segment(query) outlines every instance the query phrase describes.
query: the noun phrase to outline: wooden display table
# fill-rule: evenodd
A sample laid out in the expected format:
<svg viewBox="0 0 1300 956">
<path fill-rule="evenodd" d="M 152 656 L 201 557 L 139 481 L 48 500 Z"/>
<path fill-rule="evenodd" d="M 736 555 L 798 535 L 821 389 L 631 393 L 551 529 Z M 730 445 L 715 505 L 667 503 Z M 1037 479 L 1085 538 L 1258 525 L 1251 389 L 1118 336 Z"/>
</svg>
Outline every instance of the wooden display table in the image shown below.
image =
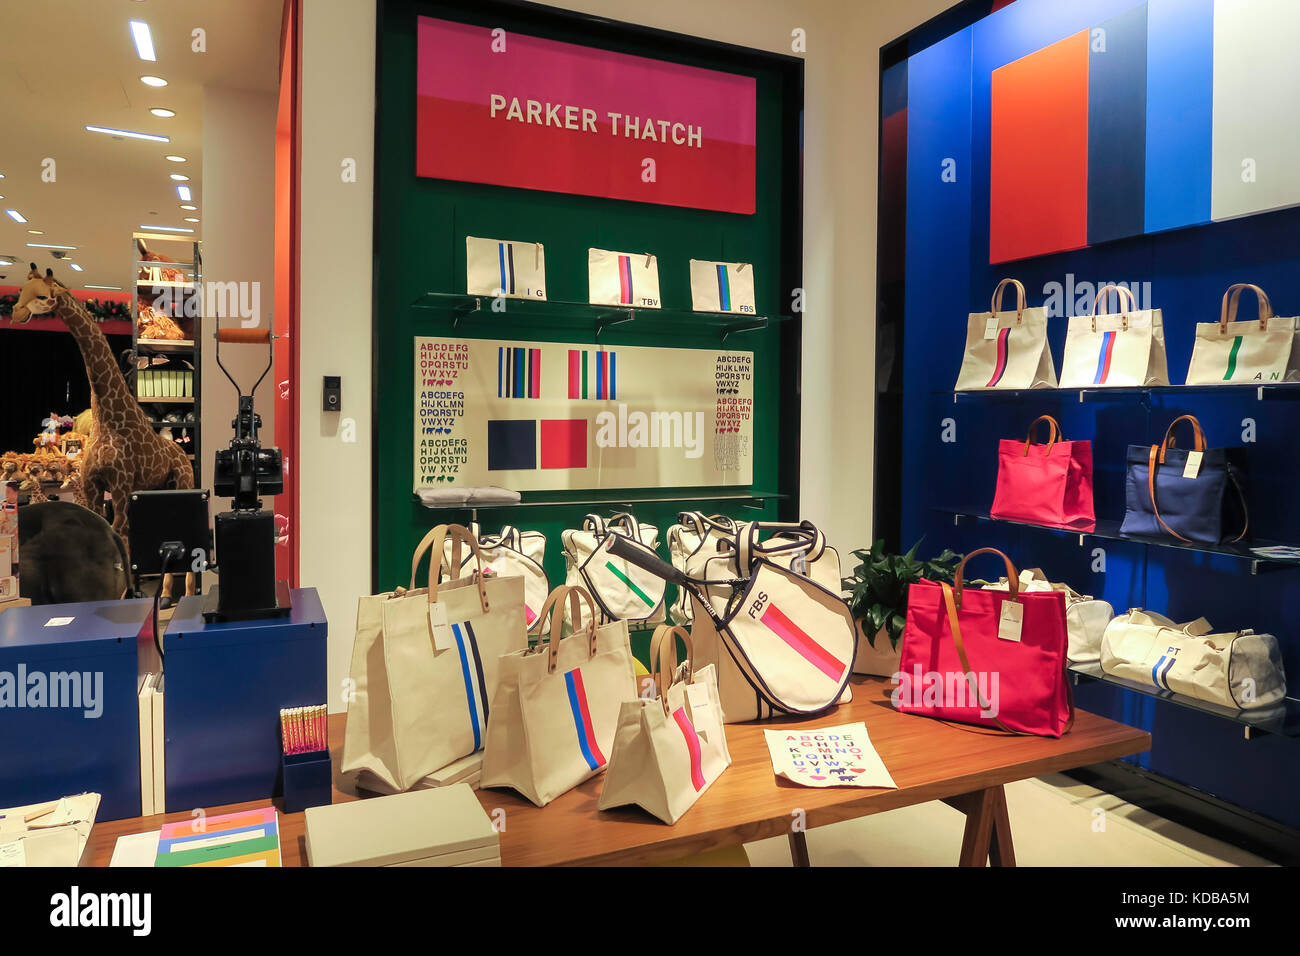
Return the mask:
<svg viewBox="0 0 1300 956">
<path fill-rule="evenodd" d="M 1072 731 L 1061 739 L 1011 736 L 895 712 L 888 701 L 892 686 L 881 678 L 854 678 L 854 700 L 822 718 L 726 725 L 733 763 L 674 827 L 665 825 L 634 807 L 598 812 L 596 799 L 603 780 L 599 775 L 540 809 L 509 790 L 479 790 L 480 801 L 489 813 L 499 809 L 505 813 L 501 844 L 502 865 L 642 864 L 669 861 L 706 850 L 788 835 L 795 864 L 808 865 L 804 833 L 794 823 L 809 828 L 938 799 L 964 812 L 968 819 L 958 859 L 961 865 L 1015 865 L 1003 786 L 1009 782 L 1059 772 L 1146 751 L 1152 742 L 1149 733 L 1079 710 Z M 807 788 L 779 779 L 773 773 L 762 730 L 786 727 L 805 729 L 864 721 L 873 743 L 900 789 Z M 191 819 L 190 809 L 164 815 L 96 824 L 91 836 L 90 864 L 106 867 L 118 836 L 159 828 L 164 822 Z M 305 864 L 303 813 L 280 816 L 283 864 Z M 360 796 L 339 775 L 345 717 L 338 715 L 329 718 L 335 773 L 335 803 Z M 209 814 L 226 813 L 266 804 L 262 801 L 207 809 Z"/>
</svg>

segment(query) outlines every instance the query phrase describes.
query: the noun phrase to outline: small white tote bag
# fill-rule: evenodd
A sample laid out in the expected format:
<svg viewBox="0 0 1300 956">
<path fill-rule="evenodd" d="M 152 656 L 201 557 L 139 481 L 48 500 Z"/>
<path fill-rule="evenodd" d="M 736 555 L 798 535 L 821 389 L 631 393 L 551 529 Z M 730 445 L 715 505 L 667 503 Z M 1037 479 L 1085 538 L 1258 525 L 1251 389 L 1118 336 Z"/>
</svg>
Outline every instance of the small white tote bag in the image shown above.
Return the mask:
<svg viewBox="0 0 1300 956">
<path fill-rule="evenodd" d="M 500 686 L 492 706 L 483 760 L 481 787 L 512 787 L 539 807 L 605 769 L 623 702 L 636 697 L 634 665 L 625 622 L 597 626 L 591 598 L 583 589 L 563 586 L 551 592 L 539 616 L 550 621 L 548 639 L 529 649 L 500 657 Z M 569 599 L 571 619 L 587 622 L 569 637 L 561 638 L 563 605 Z M 580 601 L 589 605 L 585 616 L 579 606 Z"/>
<path fill-rule="evenodd" d="M 634 803 L 669 825 L 676 823 L 732 762 L 725 735 L 714 667 L 694 668 L 691 639 L 685 628 L 660 626 L 651 639 L 650 660 L 658 679 L 659 699 L 629 699 L 622 704 L 613 747 L 598 803 L 601 811 Z M 680 636 L 687 649 L 687 658 L 680 671 L 676 665 L 674 642 Z"/>
<path fill-rule="evenodd" d="M 546 301 L 546 290 L 544 246 L 540 243 L 490 239 L 467 236 L 467 294 L 473 295 L 501 296 Z"/>
<path fill-rule="evenodd" d="M 370 788 L 396 793 L 413 787 L 430 773 L 483 747 L 490 716 L 490 705 L 498 685 L 500 656 L 527 647 L 523 610 L 523 580 L 519 577 L 484 577 L 475 539 L 463 526 L 438 525 L 422 539 L 413 557 L 410 588 L 361 598 L 350 669 L 354 693 L 349 703 L 341 771 L 378 784 Z M 475 557 L 474 573 L 440 584 L 440 560 L 447 537 L 453 539 L 452 566 L 459 566 L 463 543 Z M 415 589 L 416 572 L 426 551 L 431 561 L 427 588 Z"/>
<path fill-rule="evenodd" d="M 1138 310 L 1132 292 L 1124 287 L 1109 285 L 1096 292 L 1091 315 L 1073 317 L 1069 320 L 1060 388 L 1137 387 L 1169 384 L 1162 312 L 1158 309 Z M 1108 293 L 1115 291 L 1120 299 L 1120 314 L 1108 314 Z"/>
<path fill-rule="evenodd" d="M 587 514 L 581 529 L 565 530 L 562 534 L 566 564 L 566 585 L 585 588 L 595 601 L 602 622 L 621 620 L 632 626 L 647 626 L 665 622 L 665 584 L 663 580 L 608 552 L 611 535 L 623 535 L 653 554 L 657 548 L 659 532 L 652 524 L 638 522 L 631 514 L 621 513 L 607 522 L 599 515 Z"/>
<path fill-rule="evenodd" d="M 689 263 L 693 311 L 731 313 L 752 315 L 756 314 L 753 268 L 750 263 L 697 260 L 691 259 Z"/>
<path fill-rule="evenodd" d="M 1208 621 L 1204 617 L 1182 625 L 1154 612 L 1132 610 L 1115 618 L 1105 630 L 1100 657 L 1103 673 L 1233 709 L 1263 708 L 1278 703 L 1286 696 L 1286 682 L 1279 646 L 1275 636 L 1244 631 L 1214 634 Z"/>
<path fill-rule="evenodd" d="M 625 253 L 592 248 L 589 251 L 589 302 L 593 304 L 616 305 L 644 308 L 661 308 L 657 257 L 651 254 Z"/>
<path fill-rule="evenodd" d="M 1197 324 L 1195 342 L 1186 381 L 1188 385 L 1267 384 L 1300 381 L 1300 349 L 1296 343 L 1300 319 L 1275 317 L 1269 298 L 1259 286 L 1248 284 L 1235 284 L 1224 294 L 1219 322 Z M 1258 300 L 1258 318 L 1253 321 L 1236 321 L 1240 294 L 1247 289 L 1254 291 Z"/>
<path fill-rule="evenodd" d="M 477 542 L 485 574 L 503 577 L 520 576 L 524 583 L 524 618 L 530 632 L 538 626 L 540 610 L 550 591 L 544 567 L 546 536 L 538 531 L 522 531 L 512 526 L 503 526 L 498 535 L 484 534 L 477 523 L 471 523 L 469 530 Z M 453 542 L 449 540 L 443 548 L 447 565 L 451 567 Z M 460 570 L 464 570 L 476 556 L 467 552 Z"/>
<path fill-rule="evenodd" d="M 970 313 L 962 364 L 955 390 L 998 389 L 1024 389 L 1057 386 L 1057 376 L 1047 337 L 1047 314 L 1044 308 L 1027 308 L 1025 287 L 1018 280 L 1007 278 L 1000 281 L 993 294 L 990 313 Z M 1015 313 L 1002 311 L 1003 293 L 1009 285 L 1015 289 L 1017 297 Z"/>
</svg>

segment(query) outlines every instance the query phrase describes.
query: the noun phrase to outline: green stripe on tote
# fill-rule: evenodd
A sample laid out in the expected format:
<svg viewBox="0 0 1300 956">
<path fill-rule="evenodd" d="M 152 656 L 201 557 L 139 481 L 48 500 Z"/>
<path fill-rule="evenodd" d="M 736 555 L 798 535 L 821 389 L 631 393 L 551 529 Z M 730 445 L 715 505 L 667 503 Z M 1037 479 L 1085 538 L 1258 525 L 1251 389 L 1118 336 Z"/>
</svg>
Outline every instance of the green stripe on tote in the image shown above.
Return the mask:
<svg viewBox="0 0 1300 956">
<path fill-rule="evenodd" d="M 1228 362 L 1227 371 L 1224 377 L 1225 381 L 1231 380 L 1236 370 L 1238 355 L 1243 342 L 1244 336 L 1237 336 L 1234 341 L 1230 354 Z"/>
<path fill-rule="evenodd" d="M 622 572 L 610 562 L 606 562 L 606 568 L 622 581 L 635 594 L 649 607 L 654 608 L 655 602 Z"/>
<path fill-rule="evenodd" d="M 582 351 L 582 379 L 581 394 L 583 399 L 589 398 L 588 391 L 588 351 Z"/>
</svg>

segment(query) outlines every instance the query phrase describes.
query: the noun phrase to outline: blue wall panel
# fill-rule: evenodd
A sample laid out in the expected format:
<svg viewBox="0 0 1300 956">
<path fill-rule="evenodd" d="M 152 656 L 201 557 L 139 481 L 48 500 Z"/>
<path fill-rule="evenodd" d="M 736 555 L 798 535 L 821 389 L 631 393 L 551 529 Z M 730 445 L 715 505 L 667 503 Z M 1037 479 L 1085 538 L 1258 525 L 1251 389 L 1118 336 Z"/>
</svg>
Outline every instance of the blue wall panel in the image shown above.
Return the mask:
<svg viewBox="0 0 1300 956">
<path fill-rule="evenodd" d="M 1145 217 L 1145 195 L 1147 10 L 1144 4 L 1101 23 L 1099 35 L 1094 35 L 1089 60 L 1088 199 L 1088 241 L 1089 245 L 1143 233 Z"/>
</svg>

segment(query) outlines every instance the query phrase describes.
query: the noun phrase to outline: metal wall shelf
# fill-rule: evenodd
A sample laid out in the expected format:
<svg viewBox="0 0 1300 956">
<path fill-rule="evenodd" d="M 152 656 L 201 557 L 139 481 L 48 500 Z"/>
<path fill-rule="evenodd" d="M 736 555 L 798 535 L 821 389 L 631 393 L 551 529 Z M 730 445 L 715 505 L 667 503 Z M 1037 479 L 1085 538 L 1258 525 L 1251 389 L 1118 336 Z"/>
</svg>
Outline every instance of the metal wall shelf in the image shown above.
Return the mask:
<svg viewBox="0 0 1300 956">
<path fill-rule="evenodd" d="M 1257 401 L 1300 401 L 1300 383 L 1253 384 L 1205 385 L 1179 385 L 1136 387 L 1103 387 L 1076 389 L 1042 388 L 1017 390 L 996 389 L 945 390 L 932 392 L 933 395 L 952 398 L 954 404 L 973 402 L 1016 402 L 1032 398 L 1036 400 L 1076 400 L 1080 402 L 1116 402 L 1197 395 L 1229 396 Z"/>
</svg>

